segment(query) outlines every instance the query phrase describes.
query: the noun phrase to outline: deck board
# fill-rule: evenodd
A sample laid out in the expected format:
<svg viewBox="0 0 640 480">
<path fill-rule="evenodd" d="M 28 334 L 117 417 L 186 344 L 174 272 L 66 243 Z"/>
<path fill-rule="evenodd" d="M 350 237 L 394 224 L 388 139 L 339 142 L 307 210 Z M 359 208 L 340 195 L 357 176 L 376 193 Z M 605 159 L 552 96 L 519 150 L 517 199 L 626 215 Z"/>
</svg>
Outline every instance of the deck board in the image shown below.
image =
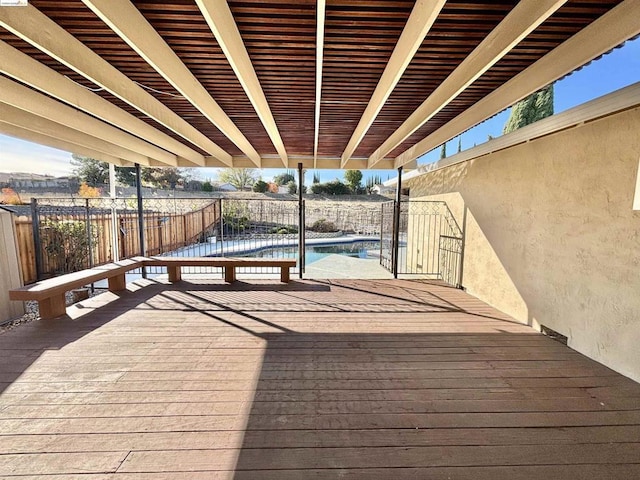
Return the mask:
<svg viewBox="0 0 640 480">
<path fill-rule="evenodd" d="M 296 281 L 285 285 L 264 281 L 243 281 L 229 286 L 219 281 L 192 280 L 170 285 L 143 280 L 118 296 L 108 293 L 69 309 L 69 317 L 23 325 L 0 336 L 0 477 L 101 480 L 192 479 L 404 479 L 441 478 L 464 479 L 624 479 L 640 477 L 640 385 L 519 323 L 465 293 L 436 283 L 402 280 Z"/>
</svg>

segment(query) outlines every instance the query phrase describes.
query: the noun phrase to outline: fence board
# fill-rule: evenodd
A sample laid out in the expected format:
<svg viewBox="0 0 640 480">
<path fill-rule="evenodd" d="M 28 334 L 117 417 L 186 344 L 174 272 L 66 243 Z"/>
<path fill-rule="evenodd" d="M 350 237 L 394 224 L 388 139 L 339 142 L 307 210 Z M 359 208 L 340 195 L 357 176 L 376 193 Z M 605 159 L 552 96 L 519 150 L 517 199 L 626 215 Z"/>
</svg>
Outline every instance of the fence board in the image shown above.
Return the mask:
<svg viewBox="0 0 640 480">
<path fill-rule="evenodd" d="M 12 214 L 8 212 L 0 212 L 0 269 L 3 273 L 0 277 L 0 321 L 16 318 L 24 313 L 24 305 L 20 302 L 10 302 L 8 296 L 8 291 L 13 288 L 17 288 L 21 286 L 20 272 L 18 267 L 19 263 L 19 257 L 16 247 L 16 239 L 14 233 Z"/>
</svg>

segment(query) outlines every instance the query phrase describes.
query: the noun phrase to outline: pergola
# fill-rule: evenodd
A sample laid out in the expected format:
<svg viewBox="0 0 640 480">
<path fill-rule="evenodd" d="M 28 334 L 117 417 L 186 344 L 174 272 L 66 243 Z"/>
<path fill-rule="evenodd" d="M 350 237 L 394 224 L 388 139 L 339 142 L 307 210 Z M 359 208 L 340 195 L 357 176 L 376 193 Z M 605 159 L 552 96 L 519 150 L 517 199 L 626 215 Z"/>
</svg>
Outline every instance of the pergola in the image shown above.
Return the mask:
<svg viewBox="0 0 640 480">
<path fill-rule="evenodd" d="M 640 33 L 640 2 L 636 0 L 506 0 L 502 1 L 434 0 L 402 1 L 364 0 L 235 1 L 211 0 L 79 0 L 57 1 L 32 0 L 25 6 L 0 6 L 0 132 L 121 165 L 289 168 L 302 164 L 304 168 L 385 168 L 414 167 L 418 157 Z M 27 3 L 7 0 L 3 4 Z"/>
</svg>

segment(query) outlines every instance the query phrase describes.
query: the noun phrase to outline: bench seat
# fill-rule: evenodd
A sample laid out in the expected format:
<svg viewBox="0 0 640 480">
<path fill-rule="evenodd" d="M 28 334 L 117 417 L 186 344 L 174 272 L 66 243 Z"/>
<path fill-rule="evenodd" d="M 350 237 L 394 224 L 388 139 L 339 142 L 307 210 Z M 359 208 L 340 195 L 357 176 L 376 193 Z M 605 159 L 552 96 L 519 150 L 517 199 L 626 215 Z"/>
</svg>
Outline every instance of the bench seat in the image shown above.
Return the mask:
<svg viewBox="0 0 640 480">
<path fill-rule="evenodd" d="M 121 291 L 126 289 L 126 273 L 131 270 L 147 266 L 166 266 L 170 282 L 178 282 L 181 278 L 181 267 L 196 266 L 223 267 L 225 280 L 229 283 L 236 281 L 236 267 L 279 267 L 281 281 L 287 283 L 290 279 L 289 268 L 296 266 L 296 260 L 291 259 L 212 257 L 135 257 L 120 261 L 44 280 L 22 287 L 10 290 L 9 295 L 10 300 L 21 301 L 34 300 L 38 302 L 41 319 L 55 318 L 66 313 L 66 292 L 102 280 L 108 279 L 108 289 L 113 292 Z"/>
<path fill-rule="evenodd" d="M 40 314 L 42 319 L 53 318 L 65 313 L 66 306 L 66 292 L 107 278 L 109 290 L 115 292 L 124 290 L 126 286 L 126 271 L 141 267 L 144 262 L 143 258 L 137 257 L 59 276 L 41 281 L 9 291 L 9 296 L 11 300 L 23 301 L 32 300 L 38 301 Z"/>
<path fill-rule="evenodd" d="M 285 283 L 289 283 L 289 269 L 296 266 L 296 260 L 289 258 L 265 258 L 243 257 L 151 257 L 145 261 L 145 266 L 166 266 L 168 271 L 169 281 L 173 282 L 181 280 L 181 267 L 194 267 L 198 266 L 221 267 L 224 269 L 224 275 L 226 283 L 233 283 L 236 279 L 236 268 L 241 267 L 280 267 L 281 282 Z"/>
</svg>

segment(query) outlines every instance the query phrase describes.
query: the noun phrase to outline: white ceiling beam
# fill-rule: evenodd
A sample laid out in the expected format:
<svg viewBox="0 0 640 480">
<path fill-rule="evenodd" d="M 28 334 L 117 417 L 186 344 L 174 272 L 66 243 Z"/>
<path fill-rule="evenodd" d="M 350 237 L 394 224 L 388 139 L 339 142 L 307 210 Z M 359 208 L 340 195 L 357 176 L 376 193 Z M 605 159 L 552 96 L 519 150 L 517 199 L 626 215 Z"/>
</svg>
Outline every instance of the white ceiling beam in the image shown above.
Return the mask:
<svg viewBox="0 0 640 480">
<path fill-rule="evenodd" d="M 0 118 L 2 122 L 17 126 L 47 136 L 57 138 L 63 141 L 81 146 L 104 153 L 113 157 L 143 165 L 149 165 L 149 158 L 139 153 L 129 150 L 118 145 L 106 141 L 100 138 L 94 137 L 84 132 L 36 115 L 7 104 L 0 102 Z"/>
<path fill-rule="evenodd" d="M 373 167 L 381 158 L 385 157 L 408 137 L 438 113 L 482 75 L 500 60 L 514 47 L 563 5 L 568 0 L 521 0 L 501 22 L 495 28 L 459 65 L 405 121 L 369 158 L 369 168 Z"/>
<path fill-rule="evenodd" d="M 81 155 L 120 166 L 127 166 L 131 164 L 113 156 L 56 138 L 42 134 L 7 123 L 4 123 L 0 118 L 0 133 L 6 135 L 23 140 L 75 154 Z"/>
<path fill-rule="evenodd" d="M 287 165 L 287 154 L 283 142 L 264 93 L 233 16 L 226 0 L 195 0 L 198 6 L 236 75 L 262 123 L 282 161 L 283 165 Z M 106 2 L 111 0 L 100 0 Z"/>
<path fill-rule="evenodd" d="M 88 7 L 164 78 L 186 99 L 195 107 L 244 153 L 258 165 L 259 157 L 258 153 L 245 136 L 182 61 L 133 4 L 127 0 L 121 0 L 117 2 L 110 0 L 81 0 Z"/>
<path fill-rule="evenodd" d="M 414 160 L 442 144 L 512 105 L 556 80 L 568 74 L 640 33 L 640 3 L 636 0 L 626 0 L 561 44 L 546 55 L 459 115 L 395 158 L 396 168 Z"/>
<path fill-rule="evenodd" d="M 44 93 L 128 132 L 191 162 L 191 166 L 205 166 L 204 156 L 186 145 L 167 135 L 61 74 L 23 53 L 0 39 L 0 56 L 3 60 L 0 64 L 0 72 Z"/>
<path fill-rule="evenodd" d="M 19 8 L 0 8 L 0 25 L 12 33 L 78 73 L 159 123 L 215 157 L 228 164 L 231 164 L 231 155 L 225 151 L 134 82 L 30 4 Z"/>
<path fill-rule="evenodd" d="M 326 0 L 317 0 L 316 11 L 316 66 L 315 89 L 315 102 L 314 125 L 314 167 L 317 159 L 319 140 L 319 132 L 321 103 L 323 60 L 325 26 Z"/>
<path fill-rule="evenodd" d="M 57 101 L 5 77 L 0 76 L 0 102 L 7 104 L 41 117 L 57 122 L 63 121 L 66 126 L 115 144 L 132 151 L 154 159 L 171 166 L 177 166 L 177 160 L 176 156 L 106 123 L 71 107 Z"/>
<path fill-rule="evenodd" d="M 430 30 L 447 0 L 418 0 L 415 5 L 372 96 L 342 155 L 341 168 L 344 168 L 351 156 L 357 148 L 386 102 Z"/>
<path fill-rule="evenodd" d="M 302 163 L 304 169 L 340 169 L 341 157 L 320 157 L 289 155 L 289 164 L 285 167 L 293 170 L 297 168 L 298 163 Z M 262 168 L 282 168 L 281 159 L 277 156 L 264 156 L 261 160 Z M 247 157 L 241 156 L 233 156 L 233 166 L 236 168 L 247 168 L 252 166 L 252 162 Z M 349 165 L 351 169 L 367 169 L 367 158 L 351 158 Z M 383 169 L 390 170 L 394 169 L 394 158 L 387 158 L 378 163 L 377 169 Z M 410 169 L 415 168 L 415 162 L 405 165 L 405 169 Z M 214 162 L 206 166 L 218 167 Z"/>
</svg>

